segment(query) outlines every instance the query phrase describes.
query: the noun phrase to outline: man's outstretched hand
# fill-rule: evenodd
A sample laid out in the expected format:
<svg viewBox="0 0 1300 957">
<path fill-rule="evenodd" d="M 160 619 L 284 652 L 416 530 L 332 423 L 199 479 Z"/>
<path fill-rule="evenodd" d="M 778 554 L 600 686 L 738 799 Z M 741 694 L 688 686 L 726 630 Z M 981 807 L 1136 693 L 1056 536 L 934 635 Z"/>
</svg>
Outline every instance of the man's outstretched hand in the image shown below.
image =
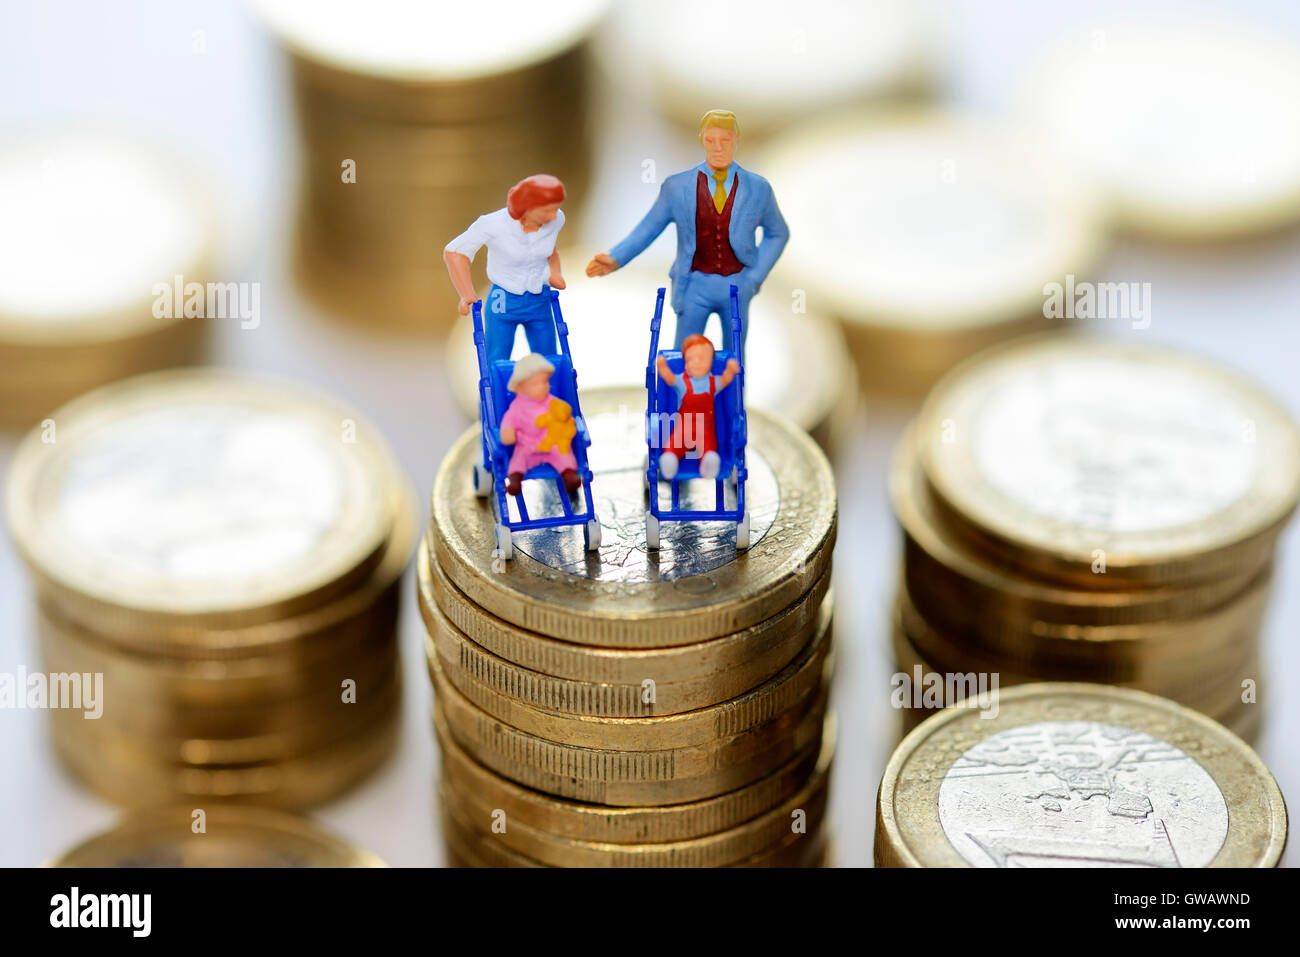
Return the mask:
<svg viewBox="0 0 1300 957">
<path fill-rule="evenodd" d="M 589 263 L 586 268 L 586 273 L 589 277 L 593 277 L 607 275 L 619 268 L 619 263 L 607 254 L 597 254 Z"/>
</svg>

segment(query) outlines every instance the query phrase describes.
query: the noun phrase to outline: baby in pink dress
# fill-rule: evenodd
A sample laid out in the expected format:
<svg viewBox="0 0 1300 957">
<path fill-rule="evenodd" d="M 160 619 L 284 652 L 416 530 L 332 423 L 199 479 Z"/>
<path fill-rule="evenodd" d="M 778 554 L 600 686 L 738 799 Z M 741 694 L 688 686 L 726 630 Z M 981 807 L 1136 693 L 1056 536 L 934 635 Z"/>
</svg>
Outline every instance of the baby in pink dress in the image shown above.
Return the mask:
<svg viewBox="0 0 1300 957">
<path fill-rule="evenodd" d="M 580 487 L 581 479 L 577 472 L 577 462 L 571 448 L 571 440 L 575 430 L 569 405 L 550 393 L 550 377 L 555 371 L 554 366 L 542 355 L 530 354 L 522 357 L 515 366 L 507 387 L 517 394 L 500 421 L 501 443 L 515 446 L 508 465 L 507 494 L 517 495 L 521 493 L 523 475 L 536 465 L 549 464 L 560 474 L 567 490 L 572 493 Z"/>
</svg>

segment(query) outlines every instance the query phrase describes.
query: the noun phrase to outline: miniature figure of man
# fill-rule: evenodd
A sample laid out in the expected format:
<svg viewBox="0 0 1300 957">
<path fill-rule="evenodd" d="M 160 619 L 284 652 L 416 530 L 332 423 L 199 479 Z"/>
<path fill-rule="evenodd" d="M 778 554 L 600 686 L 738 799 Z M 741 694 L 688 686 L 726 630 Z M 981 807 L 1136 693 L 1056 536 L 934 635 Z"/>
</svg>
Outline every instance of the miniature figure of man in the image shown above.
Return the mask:
<svg viewBox="0 0 1300 957">
<path fill-rule="evenodd" d="M 721 322 L 723 349 L 742 348 L 747 331 L 748 308 L 788 241 L 788 230 L 767 180 L 741 167 L 734 159 L 741 130 L 734 112 L 713 109 L 702 116 L 699 137 L 706 155 L 701 165 L 667 177 L 652 208 L 626 238 L 606 254 L 597 254 L 586 267 L 588 276 L 605 276 L 631 261 L 655 240 L 670 223 L 676 225 L 677 253 L 669 274 L 672 281 L 671 305 L 677 317 L 675 348 L 680 348 L 688 336 L 703 334 L 710 315 L 717 314 Z M 729 286 L 737 285 L 743 343 L 732 343 Z M 762 228 L 761 241 L 755 234 Z"/>
</svg>

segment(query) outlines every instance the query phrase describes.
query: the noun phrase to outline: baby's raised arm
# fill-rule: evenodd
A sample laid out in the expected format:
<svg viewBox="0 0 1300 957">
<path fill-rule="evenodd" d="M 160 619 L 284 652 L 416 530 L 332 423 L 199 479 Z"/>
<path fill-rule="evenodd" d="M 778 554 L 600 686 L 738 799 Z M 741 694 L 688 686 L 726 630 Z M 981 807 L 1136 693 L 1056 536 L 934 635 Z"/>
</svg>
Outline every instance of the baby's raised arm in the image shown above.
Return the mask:
<svg viewBox="0 0 1300 957">
<path fill-rule="evenodd" d="M 726 387 L 740 370 L 740 366 L 737 360 L 733 358 L 728 360 L 723 372 L 720 376 L 717 388 L 720 390 Z"/>
</svg>

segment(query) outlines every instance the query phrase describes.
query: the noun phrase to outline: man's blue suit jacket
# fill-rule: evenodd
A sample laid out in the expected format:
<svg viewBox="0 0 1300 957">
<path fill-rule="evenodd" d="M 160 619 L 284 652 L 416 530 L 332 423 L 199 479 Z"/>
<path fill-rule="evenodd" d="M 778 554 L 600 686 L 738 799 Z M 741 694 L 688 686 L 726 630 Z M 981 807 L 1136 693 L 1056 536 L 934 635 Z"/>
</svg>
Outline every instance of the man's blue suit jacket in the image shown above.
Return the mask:
<svg viewBox="0 0 1300 957">
<path fill-rule="evenodd" d="M 745 268 L 734 277 L 744 299 L 757 292 L 788 242 L 788 230 L 767 180 L 734 163 L 737 175 L 730 227 L 730 240 L 733 251 Z M 670 223 L 676 225 L 677 253 L 670 271 L 672 283 L 672 307 L 677 314 L 682 311 L 687 283 L 696 249 L 696 206 L 698 167 L 694 167 L 666 178 L 652 208 L 626 238 L 610 250 L 610 256 L 621 266 L 626 265 L 655 240 Z M 763 230 L 762 242 L 756 242 L 755 232 L 760 225 Z"/>
</svg>

